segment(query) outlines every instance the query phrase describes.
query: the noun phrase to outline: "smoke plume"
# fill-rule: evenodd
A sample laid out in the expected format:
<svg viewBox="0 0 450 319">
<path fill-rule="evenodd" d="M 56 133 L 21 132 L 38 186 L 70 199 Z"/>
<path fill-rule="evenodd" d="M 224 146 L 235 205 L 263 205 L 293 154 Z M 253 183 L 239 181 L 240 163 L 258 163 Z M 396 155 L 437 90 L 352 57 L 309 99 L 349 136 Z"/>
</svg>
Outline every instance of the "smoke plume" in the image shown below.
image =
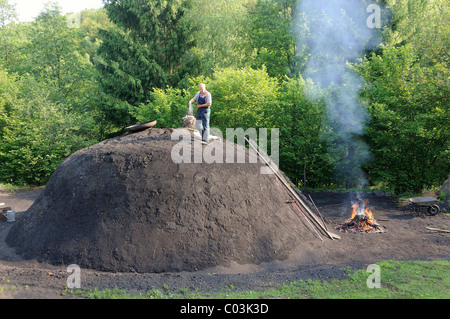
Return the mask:
<svg viewBox="0 0 450 319">
<path fill-rule="evenodd" d="M 325 98 L 327 109 L 328 120 L 332 123 L 332 137 L 326 137 L 329 142 L 329 151 L 339 158 L 336 169 L 339 179 L 347 182 L 347 186 L 366 185 L 366 179 L 361 167 L 371 156 L 368 148 L 361 138 L 369 119 L 367 112 L 359 100 L 358 94 L 363 85 L 363 80 L 349 66 L 349 62 L 357 62 L 358 58 L 362 58 L 365 50 L 377 43 L 373 28 L 368 25 L 368 10 L 369 2 L 361 0 L 299 0 L 296 23 L 299 27 L 297 40 L 299 49 L 309 51 L 309 58 L 303 73 L 303 78 L 310 78 L 326 92 Z"/>
</svg>

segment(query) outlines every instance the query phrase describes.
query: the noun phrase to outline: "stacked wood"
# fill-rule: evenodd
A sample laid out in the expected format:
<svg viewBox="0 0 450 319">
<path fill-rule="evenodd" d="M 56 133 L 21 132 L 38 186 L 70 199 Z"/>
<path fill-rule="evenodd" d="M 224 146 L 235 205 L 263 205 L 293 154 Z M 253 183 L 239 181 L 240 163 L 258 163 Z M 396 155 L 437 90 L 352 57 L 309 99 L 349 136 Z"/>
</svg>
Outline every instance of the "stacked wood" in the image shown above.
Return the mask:
<svg viewBox="0 0 450 319">
<path fill-rule="evenodd" d="M 360 201 L 352 205 L 352 216 L 341 226 L 337 227 L 337 229 L 343 232 L 379 232 L 384 232 L 379 225 L 375 219 L 372 212 L 368 206 L 368 201 L 366 198 L 365 202 Z"/>
<path fill-rule="evenodd" d="M 337 227 L 337 229 L 343 232 L 353 232 L 351 233 L 363 232 L 367 233 L 372 232 L 384 232 L 379 224 L 375 221 L 364 214 L 360 214 L 355 216 L 355 217 L 351 219 L 346 221 L 342 226 Z"/>
</svg>

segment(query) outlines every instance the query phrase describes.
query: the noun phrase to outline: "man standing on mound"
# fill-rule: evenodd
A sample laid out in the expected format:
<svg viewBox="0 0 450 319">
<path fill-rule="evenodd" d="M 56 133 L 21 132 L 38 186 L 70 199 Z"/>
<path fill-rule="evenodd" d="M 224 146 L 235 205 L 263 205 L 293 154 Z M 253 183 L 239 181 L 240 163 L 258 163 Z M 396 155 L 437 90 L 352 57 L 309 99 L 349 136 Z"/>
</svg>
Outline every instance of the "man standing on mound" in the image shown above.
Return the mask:
<svg viewBox="0 0 450 319">
<path fill-rule="evenodd" d="M 197 107 L 198 109 L 196 117 L 196 127 L 199 131 L 202 137 L 202 144 L 209 144 L 210 128 L 210 116 L 211 112 L 210 108 L 212 104 L 212 98 L 210 93 L 206 89 L 206 85 L 203 83 L 198 86 L 200 90 L 193 99 L 189 101 L 189 106 L 190 108 L 192 103 L 197 102 Z"/>
</svg>

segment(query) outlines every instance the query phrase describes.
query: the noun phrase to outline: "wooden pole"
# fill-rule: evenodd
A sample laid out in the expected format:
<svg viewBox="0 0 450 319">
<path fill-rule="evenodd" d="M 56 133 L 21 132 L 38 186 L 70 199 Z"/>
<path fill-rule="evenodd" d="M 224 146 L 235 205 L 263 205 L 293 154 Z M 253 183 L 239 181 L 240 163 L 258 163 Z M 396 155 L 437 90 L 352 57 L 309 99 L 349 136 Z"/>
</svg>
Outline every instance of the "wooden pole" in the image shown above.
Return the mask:
<svg viewBox="0 0 450 319">
<path fill-rule="evenodd" d="M 267 166 L 271 169 L 278 178 L 291 193 L 298 202 L 305 210 L 308 214 L 319 226 L 325 233 L 325 234 L 333 240 L 336 239 L 341 239 L 338 235 L 331 233 L 325 228 L 317 218 L 311 211 L 304 202 L 292 189 L 289 185 L 275 170 L 270 164 L 253 145 L 245 136 L 245 139 L 249 144 L 263 160 Z"/>
<path fill-rule="evenodd" d="M 425 227 L 426 229 L 434 231 L 441 232 L 450 233 L 450 230 L 447 230 L 435 228 L 429 227 Z"/>
<path fill-rule="evenodd" d="M 313 200 L 311 196 L 309 194 L 309 198 L 311 202 L 315 208 L 315 209 L 322 221 L 326 229 L 328 230 L 328 227 L 327 226 L 324 218 L 318 209 Z"/>
<path fill-rule="evenodd" d="M 313 226 L 309 220 L 304 214 L 302 210 L 300 208 L 294 200 L 293 204 L 295 208 L 296 206 L 296 208 L 301 214 L 312 228 L 322 242 L 324 241 L 320 235 L 317 231 L 315 227 Z"/>
</svg>

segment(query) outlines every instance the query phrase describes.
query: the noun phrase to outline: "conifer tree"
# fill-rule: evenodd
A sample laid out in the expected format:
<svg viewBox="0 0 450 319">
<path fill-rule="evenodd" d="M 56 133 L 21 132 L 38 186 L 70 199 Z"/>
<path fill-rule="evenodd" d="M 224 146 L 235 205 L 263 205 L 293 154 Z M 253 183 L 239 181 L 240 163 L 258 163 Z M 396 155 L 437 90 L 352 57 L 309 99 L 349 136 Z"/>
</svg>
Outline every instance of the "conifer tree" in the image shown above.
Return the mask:
<svg viewBox="0 0 450 319">
<path fill-rule="evenodd" d="M 149 101 L 152 88 L 164 88 L 168 85 L 175 86 L 183 79 L 186 70 L 183 66 L 183 59 L 185 54 L 193 45 L 191 31 L 184 22 L 182 18 L 189 7 L 189 0 L 104 0 L 105 6 L 110 20 L 114 23 L 113 27 L 99 32 L 102 43 L 98 51 L 97 64 L 101 74 L 100 79 L 101 85 L 105 93 L 123 107 L 123 102 L 130 108 Z"/>
</svg>

